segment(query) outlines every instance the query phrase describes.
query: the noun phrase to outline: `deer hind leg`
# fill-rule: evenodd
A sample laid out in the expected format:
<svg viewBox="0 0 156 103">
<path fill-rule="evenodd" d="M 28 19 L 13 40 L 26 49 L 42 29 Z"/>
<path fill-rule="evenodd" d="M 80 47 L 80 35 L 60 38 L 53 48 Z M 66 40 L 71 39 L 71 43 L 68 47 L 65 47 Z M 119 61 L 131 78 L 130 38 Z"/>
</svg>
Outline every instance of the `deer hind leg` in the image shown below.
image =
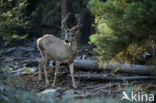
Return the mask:
<svg viewBox="0 0 156 103">
<path fill-rule="evenodd" d="M 71 64 L 69 64 L 70 70 L 72 81 L 73 87 L 76 88 L 77 88 L 76 84 L 75 83 L 74 76 L 73 63 Z"/>
<path fill-rule="evenodd" d="M 55 70 L 53 83 L 52 86 L 53 88 L 55 85 L 56 81 L 59 69 L 60 63 L 59 61 L 56 61 L 56 66 Z"/>
<path fill-rule="evenodd" d="M 44 73 L 45 77 L 46 85 L 49 85 L 49 80 L 48 79 L 46 67 L 47 65 L 47 54 L 45 54 L 44 59 Z"/>
<path fill-rule="evenodd" d="M 43 63 L 43 59 L 41 57 L 39 64 L 39 65 L 38 78 L 39 81 L 42 80 L 42 75 Z"/>
</svg>

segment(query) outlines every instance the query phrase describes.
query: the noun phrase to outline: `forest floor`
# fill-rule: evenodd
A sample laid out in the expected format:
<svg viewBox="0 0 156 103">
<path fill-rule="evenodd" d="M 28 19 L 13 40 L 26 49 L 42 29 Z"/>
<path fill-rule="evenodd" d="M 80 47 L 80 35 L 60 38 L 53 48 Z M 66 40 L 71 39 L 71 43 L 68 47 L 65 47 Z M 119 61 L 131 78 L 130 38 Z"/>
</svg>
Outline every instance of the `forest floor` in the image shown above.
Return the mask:
<svg viewBox="0 0 156 103">
<path fill-rule="evenodd" d="M 0 62 L 0 66 L 4 68 L 0 72 L 7 71 L 6 79 L 5 83 L 6 85 L 10 85 L 15 84 L 17 88 L 17 84 L 22 90 L 28 91 L 32 91 L 38 95 L 41 96 L 49 92 L 53 92 L 58 95 L 57 96 L 61 97 L 66 95 L 68 96 L 72 96 L 77 99 L 88 98 L 94 98 L 98 97 L 105 98 L 112 98 L 116 101 L 120 101 L 122 96 L 122 91 L 126 91 L 128 89 L 132 89 L 136 91 L 142 90 L 149 93 L 156 92 L 156 80 L 152 81 L 134 81 L 130 82 L 126 81 L 123 82 L 119 81 L 113 82 L 115 81 L 91 81 L 78 79 L 75 79 L 78 87 L 79 88 L 75 89 L 72 86 L 71 76 L 70 75 L 69 70 L 67 67 L 61 68 L 60 72 L 59 73 L 55 88 L 52 88 L 51 85 L 53 80 L 54 74 L 54 69 L 48 69 L 48 77 L 50 81 L 50 85 L 49 86 L 45 86 L 45 82 L 43 74 L 42 77 L 42 81 L 38 81 L 38 62 L 40 58 L 40 56 L 39 52 L 36 48 L 28 46 L 24 47 L 17 47 L 7 48 L 3 50 L 0 51 L 0 57 L 1 55 Z M 89 75 L 91 73 L 97 74 L 99 72 L 91 71 L 82 71 L 78 70 L 74 72 L 76 73 L 74 74 L 81 74 L 86 73 Z M 105 71 L 101 73 L 103 74 L 110 75 L 117 76 L 108 72 Z M 80 56 L 84 53 L 79 53 L 81 54 Z M 123 75 L 121 74 L 116 74 L 119 75 Z M 5 73 L 3 73 L 4 75 L 5 77 Z"/>
</svg>

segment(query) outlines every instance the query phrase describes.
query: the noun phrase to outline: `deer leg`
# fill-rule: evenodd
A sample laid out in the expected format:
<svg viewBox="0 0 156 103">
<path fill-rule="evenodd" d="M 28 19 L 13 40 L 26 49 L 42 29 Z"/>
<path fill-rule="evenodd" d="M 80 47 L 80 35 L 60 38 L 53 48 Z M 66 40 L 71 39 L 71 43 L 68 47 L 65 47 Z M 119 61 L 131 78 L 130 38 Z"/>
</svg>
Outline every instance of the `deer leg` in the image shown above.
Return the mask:
<svg viewBox="0 0 156 103">
<path fill-rule="evenodd" d="M 38 76 L 39 74 L 38 78 L 39 82 L 42 78 L 41 75 L 42 75 L 42 71 L 43 67 L 42 69 L 43 65 L 43 61 L 41 57 L 39 64 L 39 67 Z"/>
<path fill-rule="evenodd" d="M 72 83 L 74 88 L 78 88 L 77 87 L 75 83 L 74 76 L 73 64 L 74 63 L 70 64 L 69 63 L 71 76 L 72 80 Z"/>
<path fill-rule="evenodd" d="M 44 73 L 45 77 L 46 85 L 49 85 L 49 81 L 47 76 L 47 72 L 46 68 L 47 64 L 47 55 L 45 55 L 44 60 Z"/>
<path fill-rule="evenodd" d="M 53 82 L 52 87 L 54 87 L 56 82 L 58 72 L 60 64 L 60 62 L 58 61 L 56 61 L 56 66 L 55 71 L 54 78 Z"/>
<path fill-rule="evenodd" d="M 51 71 L 54 67 L 54 64 L 53 66 L 54 61 L 51 60 L 50 63 L 50 65 L 51 69 L 50 67 Z"/>
</svg>

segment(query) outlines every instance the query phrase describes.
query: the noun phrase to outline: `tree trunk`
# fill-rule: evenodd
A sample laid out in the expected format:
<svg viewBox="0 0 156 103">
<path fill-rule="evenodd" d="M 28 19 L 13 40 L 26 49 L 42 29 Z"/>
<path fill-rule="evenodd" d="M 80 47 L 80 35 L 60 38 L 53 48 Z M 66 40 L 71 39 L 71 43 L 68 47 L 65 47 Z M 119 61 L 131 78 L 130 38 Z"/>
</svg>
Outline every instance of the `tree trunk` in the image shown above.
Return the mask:
<svg viewBox="0 0 156 103">
<path fill-rule="evenodd" d="M 68 12 L 68 6 L 67 8 L 68 4 L 68 1 L 66 0 L 61 0 L 61 19 L 62 21 Z M 64 36 L 64 30 L 61 30 L 61 37 L 63 40 Z M 67 23 L 67 22 L 66 21 L 66 23 Z"/>
<path fill-rule="evenodd" d="M 3 0 L 1 0 L 0 3 L 0 5 L 3 5 Z"/>
<path fill-rule="evenodd" d="M 88 44 L 90 33 L 91 35 L 91 23 L 92 23 L 91 19 L 91 15 L 89 11 L 86 11 L 85 14 L 83 14 L 82 22 L 81 33 L 79 42 L 81 39 L 81 44 Z"/>
</svg>

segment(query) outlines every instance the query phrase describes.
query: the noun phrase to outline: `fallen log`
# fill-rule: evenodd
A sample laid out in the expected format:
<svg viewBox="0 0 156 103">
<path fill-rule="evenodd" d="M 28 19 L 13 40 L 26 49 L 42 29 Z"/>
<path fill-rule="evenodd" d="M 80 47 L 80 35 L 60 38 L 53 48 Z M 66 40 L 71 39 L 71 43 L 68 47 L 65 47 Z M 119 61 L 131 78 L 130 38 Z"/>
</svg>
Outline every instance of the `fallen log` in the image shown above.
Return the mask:
<svg viewBox="0 0 156 103">
<path fill-rule="evenodd" d="M 32 67 L 40 65 L 39 64 L 39 60 L 41 59 L 37 58 L 30 58 L 20 61 L 20 63 L 25 64 L 26 64 L 27 67 Z"/>
<path fill-rule="evenodd" d="M 119 72 L 122 73 L 120 72 L 125 73 L 132 74 L 147 75 L 156 75 L 156 66 L 148 65 L 150 66 L 144 65 L 128 64 L 118 64 L 102 63 L 98 63 L 97 61 L 91 60 L 86 60 L 78 59 L 74 61 L 74 66 L 76 70 L 91 71 L 115 71 L 117 73 Z M 31 67 L 38 66 L 39 62 L 39 58 L 28 58 L 30 59 L 21 60 L 20 63 L 23 64 L 27 64 L 25 65 Z M 60 67 L 63 68 L 65 67 Z"/>
<path fill-rule="evenodd" d="M 12 48 L 8 48 L 0 51 L 0 55 L 9 54 L 15 51 L 16 47 L 10 47 Z"/>
<path fill-rule="evenodd" d="M 74 65 L 75 68 L 83 70 L 87 70 L 100 71 L 105 71 L 103 70 L 109 71 L 113 71 L 127 73 L 133 74 L 146 75 L 155 75 L 156 73 L 156 66 L 152 66 L 150 64 L 149 66 L 143 65 L 127 64 L 118 64 L 102 63 L 98 63 L 97 61 L 89 60 L 75 60 Z"/>
<path fill-rule="evenodd" d="M 133 80 L 137 81 L 144 80 L 144 81 L 147 80 L 155 80 L 156 78 L 156 76 L 108 76 L 101 74 L 88 74 L 90 75 L 84 74 L 75 74 L 74 77 L 79 79 L 88 80 L 104 81 L 135 81 Z"/>
<path fill-rule="evenodd" d="M 30 52 L 34 52 L 35 50 L 35 48 L 29 47 L 10 47 L 12 48 L 8 48 L 1 50 L 0 51 L 0 55 L 6 55 L 10 54 L 14 52 L 20 51 L 24 53 L 24 52 L 28 52 L 26 53 Z"/>
</svg>

